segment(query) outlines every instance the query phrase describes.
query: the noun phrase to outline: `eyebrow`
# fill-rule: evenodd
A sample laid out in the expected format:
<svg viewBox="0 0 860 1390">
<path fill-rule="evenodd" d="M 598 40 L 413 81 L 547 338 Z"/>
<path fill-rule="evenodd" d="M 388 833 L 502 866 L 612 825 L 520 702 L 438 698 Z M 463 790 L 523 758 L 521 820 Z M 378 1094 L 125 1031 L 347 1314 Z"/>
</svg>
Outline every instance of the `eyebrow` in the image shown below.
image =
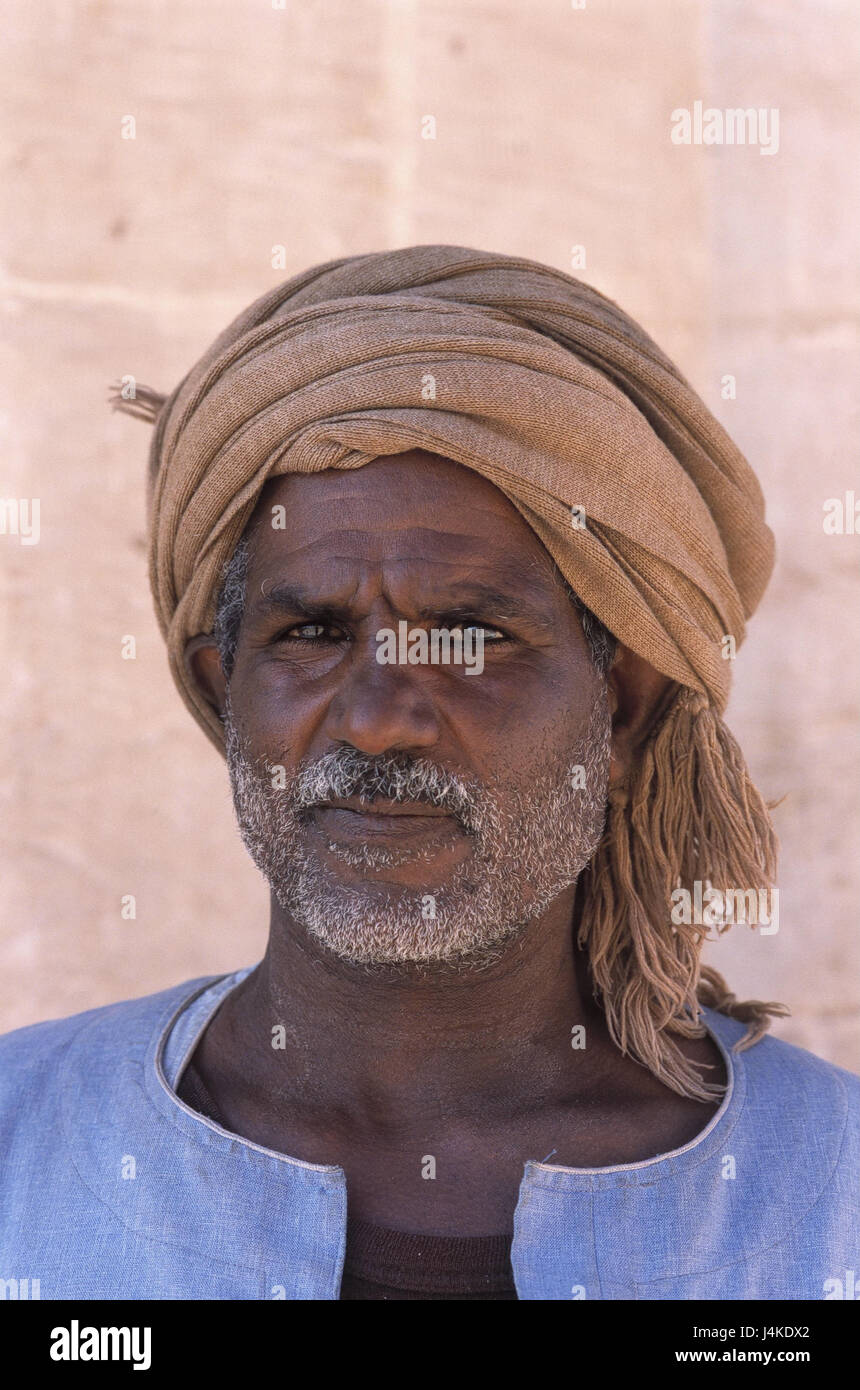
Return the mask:
<svg viewBox="0 0 860 1390">
<path fill-rule="evenodd" d="M 489 612 L 501 620 L 510 619 L 520 619 L 528 621 L 544 621 L 544 617 L 538 609 L 520 596 L 499 590 L 492 586 L 470 581 L 457 589 L 450 602 L 420 606 L 417 610 L 418 616 L 425 621 L 437 616 L 469 616 L 481 611 Z"/>
<path fill-rule="evenodd" d="M 254 613 L 263 618 L 280 613 L 288 613 L 306 617 L 315 616 L 344 617 L 348 611 L 345 605 L 317 601 L 310 589 L 291 583 L 283 582 L 275 585 L 267 594 L 261 594 L 253 604 Z"/>
<path fill-rule="evenodd" d="M 482 611 L 490 613 L 501 621 L 508 619 L 544 624 L 549 623 L 550 617 L 523 597 L 471 580 L 458 587 L 449 600 L 441 599 L 433 603 L 417 606 L 416 613 L 418 619 L 425 621 L 443 617 L 460 618 L 475 616 Z M 269 592 L 259 597 L 254 604 L 254 613 L 262 618 L 285 613 L 307 618 L 324 618 L 334 621 L 348 621 L 352 611 L 349 604 L 317 599 L 308 587 L 285 581 L 273 586 Z"/>
</svg>

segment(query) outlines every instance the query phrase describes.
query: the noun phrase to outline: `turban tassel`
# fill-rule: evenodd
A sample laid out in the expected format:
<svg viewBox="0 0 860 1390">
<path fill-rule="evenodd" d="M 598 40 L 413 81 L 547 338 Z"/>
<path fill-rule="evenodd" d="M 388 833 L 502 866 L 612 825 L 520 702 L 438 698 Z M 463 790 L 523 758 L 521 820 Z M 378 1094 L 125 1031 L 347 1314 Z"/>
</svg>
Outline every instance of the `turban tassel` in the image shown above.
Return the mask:
<svg viewBox="0 0 860 1390">
<path fill-rule="evenodd" d="M 668 906 L 674 889 L 707 882 L 721 892 L 731 888 L 768 892 L 775 878 L 777 846 L 767 807 L 750 778 L 741 749 L 720 716 L 701 695 L 682 688 L 642 750 L 628 784 L 610 790 L 606 828 L 601 843 L 578 883 L 578 942 L 587 951 L 593 982 L 614 1041 L 673 1090 L 705 1101 L 722 1095 L 722 1088 L 704 1083 L 671 1036 L 701 1037 L 700 1003 L 751 1024 L 737 1048 L 750 1047 L 768 1029 L 770 1016 L 785 1016 L 786 1007 L 776 1002 L 737 1001 L 716 969 L 700 965 L 703 925 L 672 921 Z"/>
<path fill-rule="evenodd" d="M 224 750 L 221 720 L 196 687 L 183 655 L 188 638 L 211 629 L 222 574 L 268 480 L 285 473 L 357 468 L 379 456 L 421 448 L 473 468 L 504 492 L 546 547 L 575 593 L 619 641 L 675 683 L 674 693 L 626 786 L 611 791 L 603 842 L 578 883 L 575 927 L 615 1042 L 675 1091 L 704 1100 L 716 1095 L 684 1057 L 674 1038 L 703 1036 L 702 1003 L 750 1023 L 739 1047 L 753 1044 L 784 1006 L 756 1001 L 739 1004 L 715 969 L 700 966 L 702 928 L 671 923 L 671 891 L 707 880 L 715 889 L 758 890 L 772 886 L 777 848 L 766 806 L 750 780 L 740 749 L 722 720 L 732 667 L 721 646 L 728 636 L 739 646 L 772 571 L 773 547 L 760 487 L 747 461 L 670 360 L 625 312 L 587 284 L 533 261 L 459 247 L 426 245 L 348 258 L 312 268 L 262 296 L 234 320 L 169 397 L 139 385 L 132 401 L 115 392 L 113 406 L 155 424 L 149 471 L 150 581 L 174 679 L 189 709 L 219 750 Z M 571 525 L 573 513 L 585 515 L 585 527 Z"/>
<path fill-rule="evenodd" d="M 166 396 L 150 387 L 143 384 L 135 384 L 134 395 L 125 395 L 123 386 L 116 384 L 111 389 L 108 399 L 112 409 L 126 413 L 147 423 L 154 424 L 166 401 Z"/>
</svg>

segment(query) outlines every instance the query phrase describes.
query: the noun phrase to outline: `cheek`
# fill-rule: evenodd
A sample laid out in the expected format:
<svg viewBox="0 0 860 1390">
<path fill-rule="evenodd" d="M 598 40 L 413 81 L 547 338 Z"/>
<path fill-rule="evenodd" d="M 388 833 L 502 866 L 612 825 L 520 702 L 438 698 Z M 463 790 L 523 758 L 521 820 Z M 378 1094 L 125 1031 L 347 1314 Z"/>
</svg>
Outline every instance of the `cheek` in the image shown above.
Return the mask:
<svg viewBox="0 0 860 1390">
<path fill-rule="evenodd" d="M 470 751 L 470 759 L 476 770 L 492 776 L 494 772 L 513 775 L 565 760 L 580 746 L 590 723 L 596 701 L 607 697 L 591 666 L 577 662 L 562 670 L 536 673 L 520 670 L 514 675 L 486 670 L 479 676 L 465 678 L 449 696 L 445 712 L 458 743 Z"/>
<path fill-rule="evenodd" d="M 463 678 L 458 682 L 455 693 L 462 704 L 472 704 L 477 718 L 492 720 L 501 730 L 529 726 L 535 729 L 557 729 L 563 738 L 565 729 L 572 732 L 589 718 L 598 690 L 596 675 L 589 661 L 572 659 L 560 663 L 536 657 L 493 665 L 488 662 L 481 674 Z"/>
<path fill-rule="evenodd" d="M 234 717 L 249 754 L 254 760 L 264 758 L 269 762 L 281 762 L 301 745 L 304 729 L 310 718 L 310 702 L 291 697 L 281 684 L 261 680 L 252 672 L 237 663 L 230 689 L 231 704 Z M 296 751 L 294 757 L 301 756 Z"/>
</svg>

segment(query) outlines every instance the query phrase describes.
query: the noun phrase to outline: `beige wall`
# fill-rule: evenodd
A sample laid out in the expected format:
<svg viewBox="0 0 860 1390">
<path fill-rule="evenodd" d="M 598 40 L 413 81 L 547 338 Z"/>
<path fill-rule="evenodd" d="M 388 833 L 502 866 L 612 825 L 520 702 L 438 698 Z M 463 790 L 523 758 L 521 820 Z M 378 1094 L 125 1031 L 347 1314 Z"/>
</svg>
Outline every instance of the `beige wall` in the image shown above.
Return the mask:
<svg viewBox="0 0 860 1390">
<path fill-rule="evenodd" d="M 0 496 L 41 499 L 40 544 L 1 535 L 3 676 L 0 698 L 4 811 L 0 1029 L 63 1014 L 256 960 L 265 944 L 266 894 L 233 829 L 225 769 L 175 695 L 149 602 L 143 533 L 146 427 L 105 409 L 106 383 L 124 373 L 169 389 L 235 311 L 286 275 L 333 256 L 438 240 L 528 255 L 568 270 L 573 245 L 586 248 L 585 277 L 637 316 L 676 360 L 744 448 L 762 478 L 779 547 L 778 570 L 738 661 L 730 717 L 766 795 L 786 798 L 775 815 L 784 846 L 779 934 L 762 938 L 741 927 L 709 950 L 739 994 L 788 1001 L 795 1015 L 775 1031 L 853 1069 L 860 1069 L 858 886 L 858 535 L 824 535 L 822 501 L 858 486 L 858 11 L 854 0 L 615 0 L 589 0 L 582 11 L 563 0 L 288 0 L 283 11 L 262 0 L 109 0 L 96 4 L 18 0 L 7 7 L 2 449 Z M 700 99 L 710 106 L 779 108 L 780 150 L 673 145 L 669 113 Z M 122 920 L 121 895 L 136 895 L 137 920 Z M 287 270 L 271 269 L 272 246 L 286 246 Z M 737 399 L 721 400 L 720 380 L 735 375 Z M 421 139 L 422 116 L 436 117 L 437 139 Z M 136 637 L 137 660 L 120 658 L 124 636 Z M 136 139 L 121 139 L 121 121 L 134 115 Z"/>
</svg>

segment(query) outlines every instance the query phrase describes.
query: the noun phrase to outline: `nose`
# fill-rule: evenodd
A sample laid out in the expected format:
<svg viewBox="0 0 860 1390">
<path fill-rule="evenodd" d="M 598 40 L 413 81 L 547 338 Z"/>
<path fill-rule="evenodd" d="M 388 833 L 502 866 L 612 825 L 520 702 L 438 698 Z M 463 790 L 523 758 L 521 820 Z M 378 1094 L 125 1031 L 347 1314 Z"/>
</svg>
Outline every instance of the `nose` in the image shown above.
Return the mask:
<svg viewBox="0 0 860 1390">
<path fill-rule="evenodd" d="M 380 665 L 371 652 L 356 658 L 329 705 L 324 726 L 324 733 L 334 741 L 346 743 L 371 756 L 391 751 L 426 750 L 435 745 L 440 735 L 440 720 L 416 670 L 396 665 Z"/>
</svg>

